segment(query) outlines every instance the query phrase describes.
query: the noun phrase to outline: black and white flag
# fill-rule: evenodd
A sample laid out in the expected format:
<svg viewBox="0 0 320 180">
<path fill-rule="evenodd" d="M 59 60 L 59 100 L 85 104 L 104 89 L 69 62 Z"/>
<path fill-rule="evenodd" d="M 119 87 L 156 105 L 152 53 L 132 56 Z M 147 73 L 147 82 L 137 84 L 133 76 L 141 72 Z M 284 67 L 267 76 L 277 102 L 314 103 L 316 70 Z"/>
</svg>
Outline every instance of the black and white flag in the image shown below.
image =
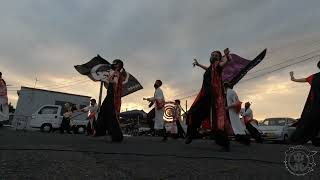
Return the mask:
<svg viewBox="0 0 320 180">
<path fill-rule="evenodd" d="M 75 68 L 80 74 L 88 76 L 91 80 L 96 81 L 100 81 L 104 82 L 106 88 L 107 86 L 108 88 L 108 78 L 111 73 L 112 73 L 111 64 L 106 60 L 99 55 L 97 55 L 97 56 L 93 58 L 88 62 L 84 64 L 74 66 Z M 125 71 L 123 71 L 125 79 L 123 82 L 123 90 L 122 97 L 123 97 L 139 90 L 143 89 L 142 85 L 140 84 L 136 78 L 129 73 Z"/>
</svg>

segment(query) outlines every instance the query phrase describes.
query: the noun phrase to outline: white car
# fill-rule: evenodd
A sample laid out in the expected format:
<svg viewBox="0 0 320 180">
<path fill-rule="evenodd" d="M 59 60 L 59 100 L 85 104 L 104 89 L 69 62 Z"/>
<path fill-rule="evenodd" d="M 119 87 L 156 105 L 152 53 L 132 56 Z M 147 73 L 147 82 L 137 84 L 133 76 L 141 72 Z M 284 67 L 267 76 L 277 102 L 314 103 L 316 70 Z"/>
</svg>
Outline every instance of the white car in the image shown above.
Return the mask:
<svg viewBox="0 0 320 180">
<path fill-rule="evenodd" d="M 39 128 L 43 132 L 50 132 L 55 129 L 57 129 L 60 127 L 63 117 L 63 111 L 61 106 L 59 105 L 45 105 L 40 108 L 33 114 L 32 113 L 32 118 L 30 123 L 30 127 L 33 128 Z M 79 113 L 74 113 L 72 123 L 73 121 L 73 129 L 75 133 L 82 131 L 84 131 L 88 122 L 87 118 L 87 114 L 85 113 L 77 112 Z"/>
<path fill-rule="evenodd" d="M 292 118 L 267 118 L 269 119 L 265 119 L 259 126 L 259 129 L 262 133 L 262 137 L 266 140 L 276 141 L 280 141 L 286 143 L 288 139 L 295 129 L 292 125 L 298 121 Z"/>
</svg>

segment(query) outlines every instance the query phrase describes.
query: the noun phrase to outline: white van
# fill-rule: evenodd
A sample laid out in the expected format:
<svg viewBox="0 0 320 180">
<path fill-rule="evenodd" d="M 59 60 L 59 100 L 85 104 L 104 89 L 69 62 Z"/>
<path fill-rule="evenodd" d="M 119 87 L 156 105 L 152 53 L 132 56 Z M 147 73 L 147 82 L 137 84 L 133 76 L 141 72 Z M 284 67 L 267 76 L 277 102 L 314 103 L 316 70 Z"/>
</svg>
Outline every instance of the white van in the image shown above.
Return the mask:
<svg viewBox="0 0 320 180">
<path fill-rule="evenodd" d="M 39 128 L 43 132 L 51 132 L 52 130 L 60 128 L 61 123 L 63 118 L 63 111 L 62 106 L 58 105 L 45 105 L 41 107 L 40 107 L 32 116 L 30 123 L 30 127 L 33 128 Z M 87 114 L 82 112 L 75 112 L 71 118 L 72 130 L 75 132 L 73 133 L 84 132 L 85 130 L 88 122 L 87 118 Z"/>
</svg>

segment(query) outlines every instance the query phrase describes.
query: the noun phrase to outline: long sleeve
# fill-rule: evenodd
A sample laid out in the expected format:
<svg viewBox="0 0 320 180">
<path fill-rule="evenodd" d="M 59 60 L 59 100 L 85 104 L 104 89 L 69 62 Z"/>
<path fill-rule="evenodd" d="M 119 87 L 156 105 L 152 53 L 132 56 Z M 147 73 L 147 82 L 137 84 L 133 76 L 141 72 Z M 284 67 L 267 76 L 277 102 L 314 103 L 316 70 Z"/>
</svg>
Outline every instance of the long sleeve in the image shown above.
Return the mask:
<svg viewBox="0 0 320 180">
<path fill-rule="evenodd" d="M 247 109 L 247 111 L 244 111 L 243 116 L 252 116 L 252 110 L 251 109 Z"/>
<path fill-rule="evenodd" d="M 234 93 L 233 92 L 232 101 L 232 105 L 234 106 L 238 104 L 239 102 L 238 96 Z"/>
<path fill-rule="evenodd" d="M 239 101 L 239 100 L 235 92 L 229 89 L 227 92 L 227 100 L 228 106 L 236 106 Z"/>
<path fill-rule="evenodd" d="M 82 110 L 86 112 L 88 112 L 90 110 L 90 106 L 88 106 L 82 109 Z"/>
</svg>

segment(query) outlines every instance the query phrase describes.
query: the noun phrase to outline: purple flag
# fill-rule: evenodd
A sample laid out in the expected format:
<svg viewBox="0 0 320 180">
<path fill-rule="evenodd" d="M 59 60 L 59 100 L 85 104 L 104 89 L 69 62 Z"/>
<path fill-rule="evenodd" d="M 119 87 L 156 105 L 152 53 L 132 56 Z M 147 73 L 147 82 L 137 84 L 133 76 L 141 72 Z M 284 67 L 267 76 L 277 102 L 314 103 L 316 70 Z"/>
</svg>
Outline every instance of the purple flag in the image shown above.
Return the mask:
<svg viewBox="0 0 320 180">
<path fill-rule="evenodd" d="M 223 82 L 228 82 L 232 84 L 233 85 L 237 84 L 247 73 L 249 71 L 254 67 L 260 63 L 264 58 L 266 54 L 266 50 L 268 49 L 264 49 L 255 59 L 251 60 L 248 60 L 241 57 L 235 54 L 230 54 L 232 58 L 232 60 L 225 66 L 223 70 L 222 77 Z"/>
</svg>

